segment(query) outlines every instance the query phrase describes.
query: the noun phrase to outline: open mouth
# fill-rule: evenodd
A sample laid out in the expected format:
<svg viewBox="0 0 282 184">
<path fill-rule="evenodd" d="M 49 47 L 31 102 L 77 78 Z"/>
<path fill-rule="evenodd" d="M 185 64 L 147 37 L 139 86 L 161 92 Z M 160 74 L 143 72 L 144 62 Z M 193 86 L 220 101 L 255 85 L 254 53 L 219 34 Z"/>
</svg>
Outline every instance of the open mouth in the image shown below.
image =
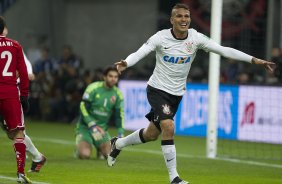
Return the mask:
<svg viewBox="0 0 282 184">
<path fill-rule="evenodd" d="M 181 22 L 180 27 L 185 28 L 188 26 L 188 23 L 182 23 Z"/>
</svg>

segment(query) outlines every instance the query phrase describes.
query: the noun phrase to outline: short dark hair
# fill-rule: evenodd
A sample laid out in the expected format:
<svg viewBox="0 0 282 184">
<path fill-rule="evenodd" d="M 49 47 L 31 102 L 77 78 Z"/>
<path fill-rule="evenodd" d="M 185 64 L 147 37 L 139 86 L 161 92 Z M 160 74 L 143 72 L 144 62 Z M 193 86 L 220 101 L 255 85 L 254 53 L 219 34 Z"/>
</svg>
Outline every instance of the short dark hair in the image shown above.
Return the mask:
<svg viewBox="0 0 282 184">
<path fill-rule="evenodd" d="M 172 17 L 173 10 L 182 8 L 187 10 L 190 11 L 189 6 L 186 4 L 180 3 L 178 3 L 174 5 L 171 11 L 171 15 Z"/>
<path fill-rule="evenodd" d="M 2 34 L 5 27 L 6 27 L 6 23 L 4 17 L 0 16 L 0 33 Z"/>
<path fill-rule="evenodd" d="M 111 65 L 109 66 L 108 66 L 104 69 L 103 74 L 105 76 L 107 76 L 110 71 L 114 71 L 118 73 L 117 67 L 115 65 Z"/>
</svg>

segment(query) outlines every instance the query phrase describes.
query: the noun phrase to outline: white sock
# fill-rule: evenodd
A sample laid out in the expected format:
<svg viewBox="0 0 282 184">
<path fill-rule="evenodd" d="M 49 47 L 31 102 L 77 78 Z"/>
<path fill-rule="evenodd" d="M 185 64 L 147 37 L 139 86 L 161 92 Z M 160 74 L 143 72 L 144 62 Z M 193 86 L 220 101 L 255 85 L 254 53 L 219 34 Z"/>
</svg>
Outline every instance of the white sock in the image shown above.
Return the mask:
<svg viewBox="0 0 282 184">
<path fill-rule="evenodd" d="M 26 151 L 27 151 L 32 155 L 33 159 L 31 159 L 35 162 L 38 162 L 42 160 L 42 155 L 37 149 L 34 145 L 32 141 L 29 136 L 25 134 L 25 139 L 24 141 L 26 145 Z"/>
<path fill-rule="evenodd" d="M 176 168 L 177 165 L 176 160 L 176 152 L 175 145 L 162 145 L 161 148 L 162 146 L 162 151 L 164 156 L 165 162 L 168 170 L 170 181 L 171 182 L 175 177 L 179 176 Z"/>
<path fill-rule="evenodd" d="M 139 129 L 127 136 L 126 137 L 117 139 L 116 144 L 116 148 L 120 150 L 125 147 L 129 145 L 135 145 L 143 143 L 145 143 L 145 141 L 140 139 L 144 139 L 142 138 L 144 137 L 140 138 L 140 133 L 142 137 L 143 133 L 143 130 L 145 129 Z"/>
</svg>

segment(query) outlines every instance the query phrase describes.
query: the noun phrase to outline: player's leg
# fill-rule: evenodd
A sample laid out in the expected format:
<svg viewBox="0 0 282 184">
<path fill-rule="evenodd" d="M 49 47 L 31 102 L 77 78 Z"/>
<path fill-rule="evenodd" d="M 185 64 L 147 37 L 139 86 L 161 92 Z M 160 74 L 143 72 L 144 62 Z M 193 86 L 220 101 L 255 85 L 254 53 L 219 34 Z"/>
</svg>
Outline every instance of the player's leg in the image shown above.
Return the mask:
<svg viewBox="0 0 282 184">
<path fill-rule="evenodd" d="M 19 182 L 26 183 L 30 183 L 30 181 L 25 175 L 24 169 L 25 165 L 26 153 L 26 146 L 24 140 L 24 132 L 23 134 L 24 126 L 24 122 L 22 110 L 20 102 L 18 98 L 14 98 L 16 99 L 8 99 L 2 100 L 0 110 L 7 125 L 7 133 L 9 138 L 13 139 L 14 143 L 14 150 L 16 154 L 18 183 Z"/>
<path fill-rule="evenodd" d="M 150 122 L 147 128 L 143 129 L 140 129 L 134 132 L 123 138 L 118 138 L 115 143 L 117 149 L 121 150 L 125 147 L 131 145 L 136 145 L 148 142 L 157 140 L 157 139 L 160 134 L 160 130 L 157 129 L 153 122 Z"/>
<path fill-rule="evenodd" d="M 147 128 L 143 129 L 140 129 L 134 132 L 123 138 L 119 138 L 115 137 L 111 139 L 111 152 L 108 156 L 107 160 L 108 166 L 113 166 L 115 162 L 117 157 L 122 149 L 125 147 L 133 145 L 136 145 L 148 142 L 157 140 L 157 139 L 161 132 L 160 131 L 153 122 L 150 122 Z"/>
<path fill-rule="evenodd" d="M 93 140 L 95 146 L 98 154 L 99 152 L 103 158 L 103 159 L 107 158 L 107 157 L 110 153 L 111 149 L 111 145 L 110 143 L 111 137 L 108 131 L 105 131 L 105 133 L 102 139 L 103 140 L 97 141 Z M 102 159 L 98 157 L 98 156 L 97 154 L 97 159 Z"/>
<path fill-rule="evenodd" d="M 77 158 L 82 159 L 88 159 L 91 157 L 93 146 L 93 140 L 91 135 L 89 132 L 88 128 L 83 126 L 78 126 L 77 130 L 76 131 L 76 151 L 75 153 Z"/>
<path fill-rule="evenodd" d="M 96 158 L 100 160 L 105 160 L 106 157 L 104 156 L 100 150 L 101 149 L 96 149 Z M 110 141 L 109 144 L 110 146 Z"/>
<path fill-rule="evenodd" d="M 26 151 L 28 151 L 32 156 L 32 160 L 35 162 L 40 162 L 42 160 L 42 156 L 43 156 L 38 150 L 33 143 L 31 139 L 26 133 L 27 132 L 23 132 L 25 133 L 25 137 Z"/>
<path fill-rule="evenodd" d="M 162 150 L 164 157 L 166 165 L 169 175 L 169 177 L 171 184 L 182 183 L 184 184 L 189 182 L 186 182 L 179 178 L 179 174 L 178 174 L 176 166 L 177 166 L 176 157 L 176 150 L 174 142 L 174 122 L 170 119 L 166 119 L 168 120 L 162 120 L 160 124 L 162 132 L 162 136 L 161 134 L 162 139 L 161 144 Z"/>
<path fill-rule="evenodd" d="M 85 141 L 80 141 L 76 146 L 76 154 L 77 158 L 82 159 L 89 159 L 91 157 L 92 151 L 92 145 Z"/>
<path fill-rule="evenodd" d="M 176 97 L 174 100 L 173 96 L 169 98 L 168 104 L 166 103 L 167 107 L 169 107 L 168 111 L 160 116 L 160 126 L 162 134 L 161 135 L 161 146 L 164 158 L 169 175 L 169 177 L 171 184 L 186 184 L 189 183 L 179 178 L 179 175 L 177 171 L 177 167 L 176 150 L 174 142 L 174 133 L 175 131 L 173 118 L 177 110 L 177 108 L 181 98 L 179 99 Z M 164 106 L 166 105 L 161 105 Z"/>
<path fill-rule="evenodd" d="M 151 141 L 156 140 L 160 134 L 160 130 L 159 123 L 158 118 L 159 120 L 159 115 L 154 113 L 154 110 L 157 105 L 158 107 L 159 98 L 158 100 L 159 96 L 155 91 L 149 90 L 152 88 L 148 86 L 147 91 L 147 96 L 150 104 L 152 108 L 150 112 L 146 115 L 146 117 L 150 122 L 147 128 L 145 129 L 140 129 L 127 136 L 123 138 L 116 138 L 116 137 L 111 140 L 111 152 L 108 157 L 107 160 L 108 166 L 113 166 L 115 162 L 117 157 L 122 149 L 123 148 L 129 145 L 135 145 Z"/>
<path fill-rule="evenodd" d="M 33 143 L 30 137 L 24 132 L 25 133 L 25 137 L 26 151 L 28 151 L 32 156 L 32 164 L 30 169 L 29 172 L 39 172 L 42 167 L 45 163 L 46 161 L 46 157 L 38 151 L 38 150 Z"/>
<path fill-rule="evenodd" d="M 152 108 L 153 113 L 151 118 L 156 126 L 161 130 L 161 146 L 165 161 L 168 170 L 170 182 L 173 183 L 187 183 L 179 178 L 176 167 L 176 151 L 174 143 L 174 123 L 173 119 L 177 111 L 178 106 L 183 96 L 175 96 L 165 92 L 149 86 L 147 88 L 147 94 L 148 100 Z M 147 116 L 148 117 L 149 113 Z"/>
</svg>

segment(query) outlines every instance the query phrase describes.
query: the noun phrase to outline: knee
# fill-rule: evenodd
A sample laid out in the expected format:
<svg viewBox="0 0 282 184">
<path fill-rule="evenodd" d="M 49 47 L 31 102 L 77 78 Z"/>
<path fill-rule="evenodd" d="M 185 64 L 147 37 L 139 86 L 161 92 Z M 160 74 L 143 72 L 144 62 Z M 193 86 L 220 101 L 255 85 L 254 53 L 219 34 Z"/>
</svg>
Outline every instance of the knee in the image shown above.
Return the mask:
<svg viewBox="0 0 282 184">
<path fill-rule="evenodd" d="M 14 135 L 10 133 L 7 133 L 7 137 L 11 140 L 15 139 L 14 138 Z"/>
<path fill-rule="evenodd" d="M 153 133 L 154 132 L 149 132 L 145 130 L 143 134 L 143 136 L 146 142 L 154 141 L 158 139 L 159 134 Z"/>
<path fill-rule="evenodd" d="M 16 130 L 8 131 L 7 134 L 8 138 L 12 140 L 15 140 L 17 138 L 24 138 L 24 134 L 22 130 L 14 129 Z"/>
<path fill-rule="evenodd" d="M 174 134 L 174 124 L 172 120 L 163 120 L 165 121 L 161 122 L 161 126 L 162 134 L 164 134 L 168 136 L 173 136 Z"/>
<path fill-rule="evenodd" d="M 80 159 L 90 159 L 91 154 L 88 152 L 83 151 L 79 151 L 77 154 L 77 157 Z"/>
<path fill-rule="evenodd" d="M 79 150 L 78 148 L 76 154 L 77 158 L 82 159 L 90 159 L 91 155 L 91 150 L 87 149 L 83 149 L 79 148 Z"/>
</svg>

